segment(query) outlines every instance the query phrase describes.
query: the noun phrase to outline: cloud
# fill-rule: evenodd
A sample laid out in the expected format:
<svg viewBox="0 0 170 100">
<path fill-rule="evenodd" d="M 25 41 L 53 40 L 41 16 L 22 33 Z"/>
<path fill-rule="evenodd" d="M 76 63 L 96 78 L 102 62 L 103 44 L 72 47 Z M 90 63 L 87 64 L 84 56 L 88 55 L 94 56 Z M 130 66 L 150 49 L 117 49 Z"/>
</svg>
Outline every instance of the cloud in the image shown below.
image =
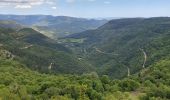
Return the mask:
<svg viewBox="0 0 170 100">
<path fill-rule="evenodd" d="M 53 1 L 55 0 L 0 0 L 0 6 L 10 6 L 8 5 L 13 6 L 16 8 L 31 8 L 32 6 L 36 6 L 44 4 L 47 4 L 51 5 L 55 3 Z"/>
<path fill-rule="evenodd" d="M 51 1 L 47 1 L 44 3 L 51 5 L 55 4 L 55 2 Z"/>
<path fill-rule="evenodd" d="M 89 2 L 94 2 L 98 0 L 64 0 L 68 3 L 72 3 L 79 2 L 84 2 L 88 1 Z"/>
<path fill-rule="evenodd" d="M 56 9 L 58 8 L 56 7 L 50 7 L 55 10 Z"/>
<path fill-rule="evenodd" d="M 67 3 L 73 3 L 77 0 L 66 0 Z"/>
<path fill-rule="evenodd" d="M 97 1 L 95 0 L 87 0 L 91 2 Z"/>
<path fill-rule="evenodd" d="M 45 4 L 46 5 L 54 5 L 52 6 L 56 5 L 56 2 L 61 0 L 0 0 L 0 7 L 10 7 L 8 6 L 13 7 L 19 9 L 26 8 L 24 9 L 28 8 L 32 8 L 33 6 L 37 6 Z M 82 2 L 86 1 L 90 2 L 94 2 L 98 0 L 63 0 L 68 3 Z M 106 1 L 105 3 L 107 3 Z"/>
<path fill-rule="evenodd" d="M 14 7 L 17 8 L 24 8 L 25 9 L 32 8 L 32 6 L 28 5 L 18 5 Z"/>
<path fill-rule="evenodd" d="M 104 4 L 111 4 L 111 2 L 109 1 L 105 1 Z"/>
<path fill-rule="evenodd" d="M 41 4 L 46 0 L 0 0 L 0 5 L 1 3 L 4 4 L 28 4 L 37 5 Z"/>
</svg>

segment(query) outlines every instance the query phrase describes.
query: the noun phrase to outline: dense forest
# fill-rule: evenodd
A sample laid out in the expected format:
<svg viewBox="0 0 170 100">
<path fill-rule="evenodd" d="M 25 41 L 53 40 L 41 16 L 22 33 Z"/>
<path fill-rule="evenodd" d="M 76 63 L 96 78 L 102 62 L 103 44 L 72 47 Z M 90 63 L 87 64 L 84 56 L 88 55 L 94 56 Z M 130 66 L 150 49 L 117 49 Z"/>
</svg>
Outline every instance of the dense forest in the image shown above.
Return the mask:
<svg viewBox="0 0 170 100">
<path fill-rule="evenodd" d="M 27 68 L 22 64 L 12 60 L 8 57 L 2 56 L 0 62 L 0 99 L 5 100 L 50 100 L 106 100 L 161 100 L 166 100 L 170 99 L 170 72 L 170 60 L 166 59 L 160 61 L 145 69 L 144 69 L 137 73 L 121 80 L 116 80 L 110 79 L 107 75 L 103 75 L 99 77 L 97 73 L 94 72 L 86 74 L 78 75 L 59 75 L 41 74 L 37 72 L 32 71 Z"/>
<path fill-rule="evenodd" d="M 78 40 L 83 39 L 84 39 L 82 43 L 78 42 L 64 42 L 63 44 L 67 45 L 75 51 L 75 53 L 83 59 L 84 59 L 88 60 L 91 64 L 97 68 L 99 73 L 106 74 L 112 77 L 116 78 L 120 78 L 126 76 L 127 76 L 127 68 L 129 68 L 131 73 L 135 73 L 142 69 L 143 67 L 147 67 L 160 60 L 170 56 L 169 50 L 170 50 L 169 46 L 170 42 L 169 37 L 170 39 L 170 18 L 166 17 L 161 17 L 159 18 L 137 18 L 121 19 L 109 21 L 109 22 L 95 30 L 91 30 L 69 36 L 67 38 L 63 38 L 63 40 L 78 39 Z M 145 66 L 142 65 L 144 64 Z"/>
<path fill-rule="evenodd" d="M 59 44 L 53 40 L 46 37 L 40 33 L 34 30 L 29 28 L 25 28 L 18 31 L 17 31 L 13 29 L 9 29 L 1 28 L 0 31 L 0 43 L 4 45 L 2 47 L 10 52 L 14 55 L 16 60 L 24 64 L 27 64 L 25 65 L 33 70 L 36 70 L 40 72 L 49 73 L 69 73 L 73 74 L 74 73 L 79 74 L 84 72 L 88 72 L 89 70 L 93 70 L 90 66 L 86 61 L 81 61 L 74 55 L 72 53 L 69 49 Z M 52 63 L 52 67 L 49 68 L 49 67 Z"/>
<path fill-rule="evenodd" d="M 75 100 L 169 100 L 170 98 L 170 44 L 170 18 L 166 17 L 162 17 L 158 18 L 142 18 L 120 19 L 112 20 L 97 29 L 87 31 L 70 35 L 63 38 L 59 38 L 57 41 L 45 36 L 45 35 L 31 27 L 28 28 L 19 22 L 9 21 L 0 21 L 0 100 Z"/>
</svg>

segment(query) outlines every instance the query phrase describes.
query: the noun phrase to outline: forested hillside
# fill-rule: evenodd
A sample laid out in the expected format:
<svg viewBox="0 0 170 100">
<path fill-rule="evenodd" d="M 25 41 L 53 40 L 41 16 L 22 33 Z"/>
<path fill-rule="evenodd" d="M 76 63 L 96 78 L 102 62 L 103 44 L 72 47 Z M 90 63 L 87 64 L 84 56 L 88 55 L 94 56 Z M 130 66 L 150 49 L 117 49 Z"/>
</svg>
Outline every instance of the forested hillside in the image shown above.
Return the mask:
<svg viewBox="0 0 170 100">
<path fill-rule="evenodd" d="M 141 18 L 137 18 L 123 19 L 113 20 L 102 26 L 96 30 L 92 30 L 86 31 L 82 33 L 74 34 L 66 38 L 61 40 L 62 42 L 63 40 L 65 45 L 70 46 L 76 54 L 80 56 L 84 59 L 88 60 L 91 64 L 97 68 L 99 73 L 106 74 L 112 77 L 116 77 L 119 78 L 127 76 L 129 70 L 130 72 L 131 73 L 135 73 L 142 69 L 151 65 L 155 62 L 156 62 L 166 57 L 169 57 L 170 53 L 169 54 L 170 46 L 169 48 L 170 40 L 170 18 L 165 18 L 161 17 L 163 18 L 147 18 L 149 19 Z M 83 40 L 83 42 L 64 42 L 69 39 L 70 40 L 72 39 Z"/>
<path fill-rule="evenodd" d="M 50 100 L 169 100 L 170 98 L 170 86 L 169 88 L 170 80 L 169 82 L 170 76 L 169 72 L 170 70 L 170 58 L 164 59 L 166 60 L 161 60 L 136 74 L 124 79 L 120 80 L 111 80 L 108 76 L 104 75 L 100 77 L 95 73 L 84 74 L 79 76 L 75 75 L 63 75 L 65 74 L 57 75 L 41 74 L 37 72 L 32 71 L 27 68 L 22 64 L 15 61 L 8 57 L 7 50 L 6 53 L 7 55 L 2 56 L 0 52 L 0 90 L 0 99 L 5 100 L 43 100 L 41 99 Z M 1 48 L 1 51 L 6 51 Z"/>
<path fill-rule="evenodd" d="M 19 60 L 17 61 L 21 62 L 26 65 L 30 68 L 41 72 L 50 73 L 56 73 L 54 74 L 61 73 L 75 73 L 79 74 L 82 73 L 87 72 L 93 69 L 86 61 L 79 61 L 77 57 L 73 55 L 71 51 L 65 47 L 59 44 L 55 41 L 48 38 L 32 29 L 26 28 L 16 31 L 15 29 L 3 28 L 1 28 L 0 31 L 0 43 L 3 48 L 9 51 L 14 55 L 15 55 L 14 59 Z"/>
</svg>

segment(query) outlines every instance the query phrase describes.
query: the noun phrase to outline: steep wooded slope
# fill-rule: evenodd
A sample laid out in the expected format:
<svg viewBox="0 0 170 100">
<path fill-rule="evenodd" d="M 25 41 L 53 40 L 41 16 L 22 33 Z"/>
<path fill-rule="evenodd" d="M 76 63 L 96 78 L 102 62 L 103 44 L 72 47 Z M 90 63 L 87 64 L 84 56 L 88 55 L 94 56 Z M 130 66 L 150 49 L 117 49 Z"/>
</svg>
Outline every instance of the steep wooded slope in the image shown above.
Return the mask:
<svg viewBox="0 0 170 100">
<path fill-rule="evenodd" d="M 20 62 L 27 65 L 29 67 L 34 70 L 47 73 L 56 73 L 54 74 L 61 73 L 73 73 L 78 74 L 90 71 L 91 67 L 87 67 L 89 66 L 91 66 L 84 61 L 82 61 L 78 60 L 78 58 L 72 54 L 70 50 L 63 46 L 59 44 L 55 41 L 48 38 L 32 29 L 25 28 L 20 30 L 10 29 L 1 28 L 0 31 L 0 43 L 3 48 L 9 51 L 15 56 L 14 60 L 15 59 Z"/>
<path fill-rule="evenodd" d="M 113 20 L 102 26 L 96 30 L 91 30 L 69 36 L 65 39 L 81 39 L 85 40 L 81 43 L 70 43 L 68 42 L 64 44 L 68 45 L 76 51 L 76 54 L 81 55 L 86 59 L 93 65 L 97 67 L 99 69 L 99 73 L 106 74 L 113 77 L 122 77 L 128 74 L 128 69 L 129 67 L 131 73 L 134 73 L 138 71 L 143 68 L 144 60 L 147 60 L 145 66 L 146 67 L 150 65 L 160 59 L 164 58 L 165 56 L 169 56 L 169 52 L 168 51 L 170 50 L 169 46 L 170 42 L 169 37 L 170 39 L 170 18 L 166 17 L 162 17 L 158 18 L 150 18 L 146 19 L 142 18 L 135 18 L 125 19 Z"/>
</svg>

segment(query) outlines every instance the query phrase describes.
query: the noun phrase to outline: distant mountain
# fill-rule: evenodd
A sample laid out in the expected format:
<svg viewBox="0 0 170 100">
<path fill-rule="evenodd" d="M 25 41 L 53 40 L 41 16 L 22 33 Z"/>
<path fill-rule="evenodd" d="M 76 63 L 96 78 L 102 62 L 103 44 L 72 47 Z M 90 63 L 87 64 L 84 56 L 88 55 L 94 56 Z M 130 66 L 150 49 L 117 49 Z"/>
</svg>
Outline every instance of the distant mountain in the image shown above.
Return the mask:
<svg viewBox="0 0 170 100">
<path fill-rule="evenodd" d="M 113 77 L 122 77 L 126 75 L 127 75 L 129 68 L 131 73 L 134 73 L 139 71 L 140 70 L 145 66 L 146 67 L 153 64 L 153 63 L 170 56 L 169 50 L 170 50 L 169 46 L 170 42 L 170 18 L 166 17 L 162 17 L 158 18 L 147 18 L 149 19 L 141 18 L 134 18 L 122 19 L 112 20 L 95 30 L 91 30 L 71 35 L 64 39 L 61 39 L 61 42 L 64 42 L 68 46 L 74 50 L 77 55 L 82 55 L 83 58 L 89 61 L 92 65 L 97 67 L 99 73 L 106 74 Z M 70 42 L 70 40 L 83 40 L 83 42 Z"/>
<path fill-rule="evenodd" d="M 20 24 L 14 21 L 4 20 L 0 20 L 0 28 L 8 28 L 17 29 L 21 29 L 23 26 Z"/>
<path fill-rule="evenodd" d="M 10 20 L 15 21 L 23 25 L 26 25 L 33 28 L 38 31 L 39 31 L 47 36 L 51 38 L 56 39 L 59 37 L 63 37 L 71 34 L 80 32 L 91 29 L 95 29 L 100 26 L 106 23 L 108 21 L 106 20 L 100 20 L 90 19 L 78 18 L 63 16 L 59 16 L 41 15 L 0 15 L 0 20 Z"/>
</svg>

